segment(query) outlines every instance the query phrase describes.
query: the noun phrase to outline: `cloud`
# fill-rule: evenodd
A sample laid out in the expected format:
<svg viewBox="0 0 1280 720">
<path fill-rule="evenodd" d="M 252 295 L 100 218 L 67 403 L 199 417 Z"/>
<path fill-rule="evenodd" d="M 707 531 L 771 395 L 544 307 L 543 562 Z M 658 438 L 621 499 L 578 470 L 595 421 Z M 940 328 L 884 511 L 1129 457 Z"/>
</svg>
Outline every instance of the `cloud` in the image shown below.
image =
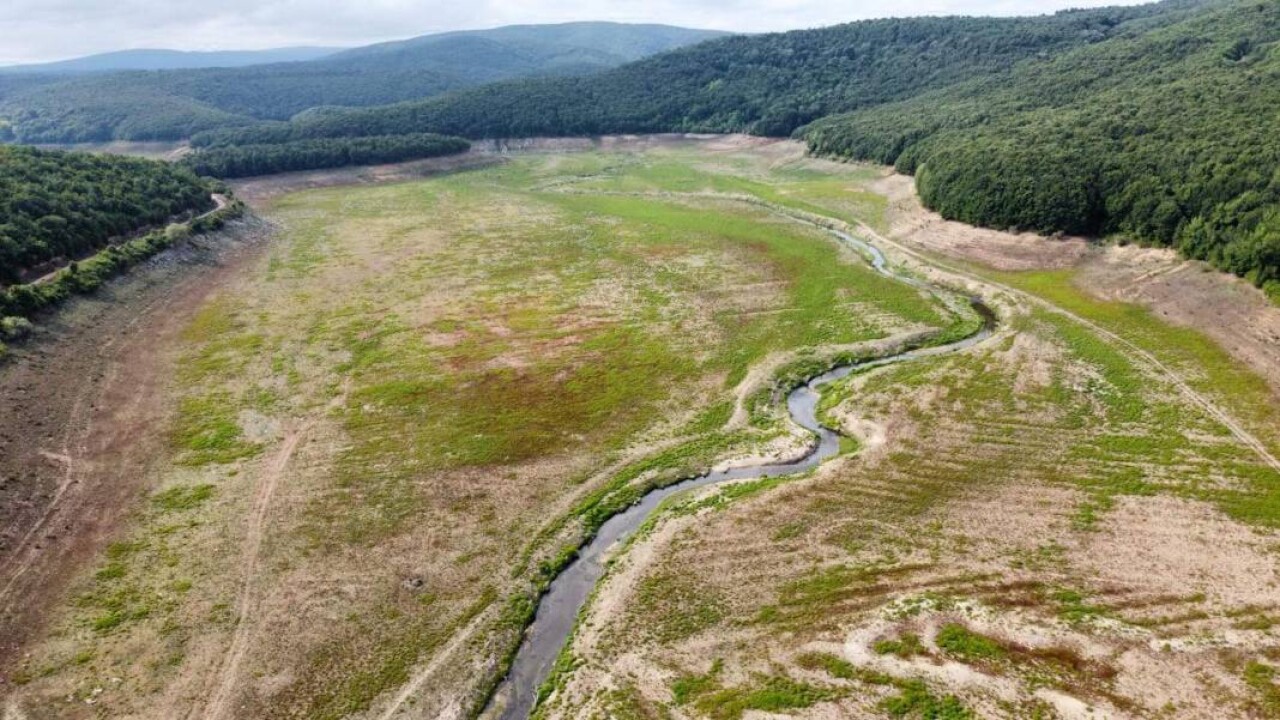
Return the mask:
<svg viewBox="0 0 1280 720">
<path fill-rule="evenodd" d="M 492 27 L 509 24 L 599 20 L 649 22 L 750 32 L 805 28 L 876 17 L 933 14 L 1003 15 L 1044 13 L 1064 8 L 1118 4 L 1127 0 L 908 0 L 865 2 L 842 0 L 651 0 L 645 3 L 617 0 L 475 0 L 464 3 L 449 0 L 223 0 L 215 2 L 175 2 L 167 0 L 6 0 L 0 8 L 0 64 L 46 61 L 121 49 L 166 48 L 195 50 L 256 49 L 294 45 L 355 45 L 449 30 Z"/>
</svg>

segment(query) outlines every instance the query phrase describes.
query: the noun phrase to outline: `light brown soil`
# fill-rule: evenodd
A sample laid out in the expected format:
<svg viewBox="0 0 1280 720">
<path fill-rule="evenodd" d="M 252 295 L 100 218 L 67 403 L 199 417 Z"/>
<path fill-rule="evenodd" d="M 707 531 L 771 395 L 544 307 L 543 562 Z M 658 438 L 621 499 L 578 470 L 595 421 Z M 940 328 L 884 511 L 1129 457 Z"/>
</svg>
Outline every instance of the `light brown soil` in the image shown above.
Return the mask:
<svg viewBox="0 0 1280 720">
<path fill-rule="evenodd" d="M 1273 531 L 1245 525 L 1206 503 L 1170 496 L 1119 497 L 1092 529 L 1081 525 L 1080 507 L 1097 500 L 1068 481 L 1114 473 L 1131 462 L 1096 453 L 1062 455 L 1098 428 L 1063 423 L 1063 406 L 1028 402 L 1060 382 L 1073 393 L 1089 384 L 1092 370 L 1078 365 L 1052 336 L 1023 329 L 996 352 L 977 353 L 979 371 L 958 387 L 988 375 L 1014 390 L 1012 404 L 968 407 L 957 398 L 955 376 L 939 372 L 910 390 L 876 387 L 875 378 L 859 380 L 854 407 L 833 414 L 871 425 L 877 445 L 860 458 L 831 462 L 816 474 L 737 505 L 693 515 L 674 513 L 620 559 L 589 609 L 572 650 L 580 665 L 548 708 L 548 717 L 608 716 L 620 693 L 632 707 L 667 707 L 675 717 L 703 717 L 703 707 L 671 705 L 675 679 L 706 672 L 712 658 L 725 661 L 715 687 L 758 688 L 761 675 L 782 675 L 850 689 L 847 699 L 779 713 L 791 717 L 882 717 L 875 703 L 894 691 L 795 667 L 801 650 L 823 649 L 861 669 L 926 680 L 936 693 L 955 693 L 981 716 L 1030 717 L 1032 708 L 1050 707 L 1062 718 L 1135 717 L 1248 717 L 1251 692 L 1239 679 L 1244 660 L 1270 648 L 1269 616 L 1277 583 Z M 1008 270 L 1079 269 L 1087 288 L 1094 268 L 1108 267 L 1116 298 L 1166 304 L 1120 290 L 1187 270 L 1166 251 L 1144 271 L 1134 249 L 1093 247 L 1082 239 L 1050 239 L 987 231 L 945 222 L 920 208 L 905 178 L 887 177 L 877 185 L 896 195 L 889 214 L 889 237 L 907 247 Z M 945 623 L 959 623 L 1019 648 L 1098 667 L 1044 684 L 1041 678 L 1025 684 L 1018 665 L 987 666 L 946 658 L 932 639 Z M 1067 315 L 1144 368 L 1157 394 L 1226 428 L 1264 469 L 1276 460 L 1246 431 L 1151 354 L 1095 324 Z M 1205 282 L 1186 303 L 1219 302 L 1230 323 L 1242 317 L 1224 289 L 1242 285 L 1218 273 L 1199 271 Z M 873 652 L 872 645 L 906 630 L 921 635 L 927 655 L 904 659 Z M 826 572 L 887 566 L 903 570 L 829 591 Z M 1061 313 L 1022 293 L 1001 287 L 1007 321 L 1034 308 Z M 824 601 L 794 619 L 784 612 L 810 589 Z M 1140 467 L 1146 477 L 1198 475 L 1188 467 Z M 1083 620 L 1058 605 L 1068 590 L 1084 596 Z M 1208 332 L 1207 319 L 1185 323 Z M 965 597 L 954 605 L 931 597 Z M 679 618 L 706 618 L 691 628 Z"/>
<path fill-rule="evenodd" d="M 745 136 L 709 136 L 678 134 L 662 134 L 639 136 L 605 136 L 594 138 L 545 138 L 475 141 L 468 152 L 449 156 L 381 165 L 294 172 L 232 181 L 236 195 L 251 205 L 260 207 L 272 198 L 289 193 L 314 188 L 405 181 L 451 172 L 483 168 L 504 162 L 507 156 L 520 153 L 543 152 L 569 153 L 596 150 L 623 150 L 637 152 L 656 148 L 686 146 L 694 144 L 721 151 L 735 150 L 773 141 Z"/>
<path fill-rule="evenodd" d="M 1280 398 L 1280 309 L 1246 281 L 1217 271 L 1200 262 L 1184 260 L 1167 249 L 1129 247 L 1107 247 L 1089 254 L 1079 266 L 1078 282 L 1086 289 L 1103 298 L 1139 303 L 1173 324 L 1192 328 L 1207 334 L 1235 358 L 1242 361 L 1268 381 Z"/>
<path fill-rule="evenodd" d="M 190 152 L 190 147 L 184 142 L 154 141 L 113 141 L 97 143 L 49 144 L 38 147 L 50 149 L 143 157 L 152 159 L 175 160 Z"/>
<path fill-rule="evenodd" d="M 37 338 L 15 351 L 15 357 L 0 370 L 0 527 L 4 528 L 0 551 L 0 669 L 8 672 L 26 640 L 39 632 L 49 600 L 58 597 L 78 567 L 113 538 L 145 486 L 149 460 L 165 440 L 150 431 L 164 414 L 158 383 L 175 361 L 166 348 L 203 300 L 255 250 L 268 231 L 260 223 L 241 221 L 214 237 L 200 237 L 183 247 L 162 254 L 124 279 L 112 283 L 91 298 L 76 299 L 55 317 L 43 320 Z"/>
<path fill-rule="evenodd" d="M 257 626 L 260 552 L 273 499 L 300 442 L 306 438 L 311 424 L 305 424 L 301 427 L 289 429 L 267 463 L 255 493 L 242 548 L 242 586 L 236 600 L 236 614 L 241 620 L 237 624 L 229 646 L 216 676 L 214 692 L 202 715 L 207 720 L 218 720 L 229 716 L 236 683 L 240 678 L 240 667 L 248 650 L 250 639 Z"/>
</svg>

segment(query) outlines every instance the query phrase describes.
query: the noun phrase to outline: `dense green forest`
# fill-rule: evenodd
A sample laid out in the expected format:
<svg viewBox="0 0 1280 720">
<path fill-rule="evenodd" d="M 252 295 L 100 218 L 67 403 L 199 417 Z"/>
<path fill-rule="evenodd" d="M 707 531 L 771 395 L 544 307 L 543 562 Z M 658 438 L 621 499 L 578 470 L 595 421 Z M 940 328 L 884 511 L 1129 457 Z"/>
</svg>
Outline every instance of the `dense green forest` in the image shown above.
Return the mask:
<svg viewBox="0 0 1280 720">
<path fill-rule="evenodd" d="M 590 77 L 512 81 L 454 93 L 438 98 L 380 108 L 314 114 L 285 125 L 277 124 L 206 134 L 196 139 L 199 144 L 276 142 L 291 139 L 432 131 L 473 138 L 662 131 L 748 132 L 780 136 L 822 116 L 910 97 L 921 92 L 1004 70 L 1025 59 L 1046 56 L 1132 31 L 1131 26 L 1170 14 L 1174 5 L 1165 4 L 1161 13 L 1153 6 L 1068 12 L 1050 16 L 1015 18 L 921 18 L 866 21 L 813 30 L 725 38 L 666 53 Z"/>
<path fill-rule="evenodd" d="M 1280 47 L 1280 3 L 1252 1 L 1226 3 L 1171 26 L 1062 54 L 1048 61 L 1021 65 L 1011 72 L 867 110 L 823 119 L 802 132 L 814 152 L 895 164 L 902 171 L 916 174 L 922 200 L 945 216 L 980 225 L 1122 237 L 1136 241 L 1176 247 L 1188 256 L 1247 277 L 1280 298 Z"/>
<path fill-rule="evenodd" d="M 10 146 L 0 148 L 0 283 L 19 280 L 24 271 L 56 257 L 79 257 L 106 245 L 108 240 L 168 221 L 181 213 L 205 210 L 212 206 L 208 186 L 189 170 L 164 163 L 133 158 L 47 151 Z"/>
<path fill-rule="evenodd" d="M 513 81 L 380 108 L 312 113 L 292 121 L 205 132 L 193 140 L 203 146 L 283 142 L 309 138 L 433 131 L 473 138 L 667 131 L 735 131 L 803 137 L 815 153 L 889 163 L 917 176 L 922 200 L 948 217 L 991 227 L 1102 235 L 1168 246 L 1242 276 L 1280 296 L 1280 49 L 1280 4 L 1258 0 L 1171 1 L 1145 6 L 1064 12 L 1039 18 L 936 18 L 872 21 L 810 31 L 723 39 L 656 56 L 592 77 Z"/>
<path fill-rule="evenodd" d="M 461 153 L 469 149 L 470 143 L 464 139 L 431 134 L 410 134 L 393 136 L 305 140 L 273 144 L 231 146 L 202 150 L 187 156 L 182 162 L 198 174 L 224 178 L 235 178 L 302 170 L 395 162 Z"/>
<path fill-rule="evenodd" d="M 87 142 L 113 140 L 169 140 L 185 138 L 203 130 L 252 124 L 264 120 L 285 120 L 302 111 L 325 106 L 361 107 L 426 97 L 449 91 L 516 77 L 583 74 L 613 67 L 643 56 L 717 36 L 721 33 L 664 26 L 602 23 L 574 23 L 562 25 L 516 26 L 483 31 L 447 33 L 343 51 L 317 60 L 231 68 L 122 72 L 87 76 L 7 75 L 0 79 L 0 124 L 10 127 L 0 137 L 27 143 Z"/>
</svg>

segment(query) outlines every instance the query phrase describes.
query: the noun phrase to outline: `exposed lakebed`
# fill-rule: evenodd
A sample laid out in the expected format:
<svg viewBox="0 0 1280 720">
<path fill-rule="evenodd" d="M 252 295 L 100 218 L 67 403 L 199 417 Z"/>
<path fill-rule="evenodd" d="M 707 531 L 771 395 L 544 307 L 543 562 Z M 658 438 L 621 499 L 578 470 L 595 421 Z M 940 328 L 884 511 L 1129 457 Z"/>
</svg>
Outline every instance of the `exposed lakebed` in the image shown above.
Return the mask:
<svg viewBox="0 0 1280 720">
<path fill-rule="evenodd" d="M 787 395 L 788 414 L 795 423 L 816 435 L 817 440 L 803 456 L 786 462 L 725 468 L 696 476 L 648 492 L 638 502 L 608 519 L 568 566 L 556 577 L 540 600 L 534 621 L 529 627 L 506 678 L 495 693 L 494 702 L 502 707 L 496 716 L 504 720 L 523 720 L 531 715 L 538 700 L 539 689 L 548 678 L 561 651 L 570 638 L 579 615 L 606 569 L 606 557 L 615 544 L 627 540 L 667 498 L 685 491 L 729 481 L 759 479 L 807 472 L 840 453 L 840 434 L 824 426 L 816 417 L 822 386 L 858 372 L 897 363 L 954 352 L 976 345 L 992 334 L 997 316 L 980 298 L 970 297 L 966 302 L 982 321 L 980 329 L 955 342 L 915 349 L 841 365 L 810 379 Z M 878 247 L 835 229 L 821 227 L 862 256 L 882 274 L 932 292 L 953 308 L 964 301 L 955 293 L 894 270 Z"/>
</svg>

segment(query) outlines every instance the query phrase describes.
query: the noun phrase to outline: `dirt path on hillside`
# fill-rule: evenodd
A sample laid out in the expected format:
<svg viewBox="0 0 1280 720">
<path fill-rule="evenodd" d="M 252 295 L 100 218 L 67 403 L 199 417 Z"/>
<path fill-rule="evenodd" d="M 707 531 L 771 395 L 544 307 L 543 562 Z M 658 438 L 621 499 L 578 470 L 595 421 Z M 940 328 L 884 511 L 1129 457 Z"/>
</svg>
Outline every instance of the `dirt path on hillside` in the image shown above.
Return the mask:
<svg viewBox="0 0 1280 720">
<path fill-rule="evenodd" d="M 1224 350 L 1262 376 L 1280 399 L 1280 309 L 1247 281 L 1218 271 L 1201 262 L 1186 260 L 1170 249 L 1096 245 L 1078 237 L 1048 238 L 1030 233 L 1013 233 L 975 227 L 944 219 L 921 205 L 911 177 L 888 173 L 872 188 L 890 199 L 887 216 L 891 236 L 913 247 L 1002 270 L 1075 269 L 1080 287 L 1098 298 L 1138 303 L 1170 323 L 1203 332 L 1217 342 Z"/>
<path fill-rule="evenodd" d="M 259 585 L 257 576 L 261 549 L 273 497 L 299 444 L 304 441 L 313 424 L 309 422 L 288 431 L 266 467 L 254 497 L 242 550 L 243 581 L 236 602 L 237 623 L 233 636 L 213 684 L 214 691 L 202 717 L 206 720 L 218 720 L 232 716 L 231 707 L 241 664 L 250 646 L 250 642 L 256 628 Z"/>
<path fill-rule="evenodd" d="M 862 221 L 852 225 L 829 217 L 805 213 L 764 201 L 749 195 L 712 192 L 677 193 L 673 192 L 620 192 L 615 194 L 638 196 L 720 198 L 757 204 L 771 209 L 779 214 L 819 222 L 824 225 L 855 232 L 873 240 L 882 248 L 889 247 L 910 257 L 922 267 L 940 269 L 978 284 L 997 288 L 1024 302 L 1069 318 L 1110 342 L 1139 365 L 1169 380 L 1185 398 L 1199 407 L 1225 427 L 1238 441 L 1274 470 L 1280 473 L 1280 460 L 1260 441 L 1239 423 L 1232 415 L 1218 407 L 1214 402 L 1191 387 L 1183 376 L 1148 352 L 1129 340 L 1079 315 L 1048 301 L 1005 284 L 979 277 L 960 267 L 928 257 L 909 246 L 910 240 L 899 241 L 889 238 Z M 973 231 L 984 232 L 976 228 L 968 228 Z M 905 236 L 909 238 L 913 233 L 907 232 Z"/>
<path fill-rule="evenodd" d="M 268 231 L 259 221 L 239 221 L 217 235 L 202 237 L 161 255 L 92 296 L 76 299 L 54 316 L 41 321 L 39 334 L 0 369 L 0 552 L 0 674 L 10 670 L 26 642 L 39 633 L 47 617 L 82 565 L 114 537 L 146 488 L 149 465 L 166 443 L 161 428 L 168 412 L 167 387 L 175 359 L 173 344 L 190 317 L 212 291 L 247 259 Z"/>
</svg>

